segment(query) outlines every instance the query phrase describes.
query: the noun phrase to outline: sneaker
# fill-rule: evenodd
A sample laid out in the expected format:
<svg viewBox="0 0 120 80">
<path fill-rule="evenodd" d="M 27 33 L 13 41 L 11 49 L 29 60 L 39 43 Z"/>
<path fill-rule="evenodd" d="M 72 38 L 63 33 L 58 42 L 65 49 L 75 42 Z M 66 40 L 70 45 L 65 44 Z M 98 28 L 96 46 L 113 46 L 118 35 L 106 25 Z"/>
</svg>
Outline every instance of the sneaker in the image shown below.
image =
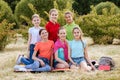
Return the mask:
<svg viewBox="0 0 120 80">
<path fill-rule="evenodd" d="M 27 69 L 23 67 L 22 67 L 18 69 L 20 70 L 18 71 L 25 71 L 26 73 Z"/>
<path fill-rule="evenodd" d="M 25 65 L 15 65 L 14 68 L 15 71 L 18 71 L 20 67 L 21 68 L 25 68 Z"/>
<path fill-rule="evenodd" d="M 21 63 L 21 58 L 24 56 L 20 55 L 19 55 L 16 62 L 17 65 Z"/>
</svg>

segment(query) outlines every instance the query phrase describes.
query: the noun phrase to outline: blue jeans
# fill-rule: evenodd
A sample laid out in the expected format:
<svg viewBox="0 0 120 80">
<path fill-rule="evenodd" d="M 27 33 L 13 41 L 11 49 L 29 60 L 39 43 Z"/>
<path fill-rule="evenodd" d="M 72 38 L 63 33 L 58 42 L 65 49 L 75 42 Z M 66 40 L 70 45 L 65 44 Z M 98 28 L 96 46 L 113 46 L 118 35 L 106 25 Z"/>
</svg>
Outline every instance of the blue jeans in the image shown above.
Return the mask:
<svg viewBox="0 0 120 80">
<path fill-rule="evenodd" d="M 32 57 L 34 50 L 35 44 L 30 44 L 30 49 L 29 58 L 22 57 L 21 60 L 21 62 L 25 64 L 26 65 L 32 64 L 34 61 L 32 58 Z"/>
<path fill-rule="evenodd" d="M 44 68 L 43 66 L 42 68 L 41 65 L 39 61 L 34 61 L 33 64 L 27 65 L 26 64 L 25 68 L 30 69 L 32 69 L 34 71 L 43 71 L 41 72 L 45 71 L 43 72 L 48 71 L 52 70 L 51 69 L 50 65 L 49 64 L 49 60 L 45 58 L 40 58 L 40 57 L 38 58 L 42 59 L 45 64 Z"/>
</svg>

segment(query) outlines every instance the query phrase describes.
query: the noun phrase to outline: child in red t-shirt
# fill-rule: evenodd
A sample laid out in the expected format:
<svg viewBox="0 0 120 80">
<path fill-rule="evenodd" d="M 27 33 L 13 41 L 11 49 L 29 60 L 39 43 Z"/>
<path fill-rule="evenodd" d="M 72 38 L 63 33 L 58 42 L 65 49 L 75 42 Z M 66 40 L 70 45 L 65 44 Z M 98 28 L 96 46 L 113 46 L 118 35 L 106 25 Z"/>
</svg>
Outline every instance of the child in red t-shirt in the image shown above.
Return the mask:
<svg viewBox="0 0 120 80">
<path fill-rule="evenodd" d="M 45 27 L 46 27 L 46 31 L 47 30 L 49 34 L 48 38 L 49 40 L 53 40 L 55 43 L 56 41 L 58 38 L 58 37 L 57 33 L 60 26 L 61 25 L 57 22 L 58 16 L 58 11 L 55 9 L 51 9 L 49 12 L 49 20 Z"/>
</svg>

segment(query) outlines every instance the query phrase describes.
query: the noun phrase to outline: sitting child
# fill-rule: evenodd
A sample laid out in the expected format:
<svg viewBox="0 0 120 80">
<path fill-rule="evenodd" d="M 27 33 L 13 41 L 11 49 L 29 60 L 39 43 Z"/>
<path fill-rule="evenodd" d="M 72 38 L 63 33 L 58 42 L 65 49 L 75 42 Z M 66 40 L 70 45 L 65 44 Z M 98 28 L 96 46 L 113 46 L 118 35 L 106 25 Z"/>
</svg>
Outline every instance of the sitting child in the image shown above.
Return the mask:
<svg viewBox="0 0 120 80">
<path fill-rule="evenodd" d="M 54 63 L 54 68 L 69 68 L 69 64 L 67 63 L 68 59 L 68 45 L 66 39 L 66 31 L 63 27 L 59 29 L 58 33 L 59 39 L 57 39 L 56 43 L 55 41 L 54 50 L 54 54 L 55 58 Z"/>
</svg>

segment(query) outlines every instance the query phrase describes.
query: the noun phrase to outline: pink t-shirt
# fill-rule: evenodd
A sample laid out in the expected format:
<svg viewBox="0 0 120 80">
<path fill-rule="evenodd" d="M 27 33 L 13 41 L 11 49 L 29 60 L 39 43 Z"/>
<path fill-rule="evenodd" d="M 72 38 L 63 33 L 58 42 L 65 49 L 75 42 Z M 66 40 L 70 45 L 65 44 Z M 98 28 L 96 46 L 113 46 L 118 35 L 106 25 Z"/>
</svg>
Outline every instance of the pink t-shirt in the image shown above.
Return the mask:
<svg viewBox="0 0 120 80">
<path fill-rule="evenodd" d="M 67 42 L 62 43 L 60 40 L 61 39 L 57 39 L 56 43 L 55 41 L 54 50 L 54 54 L 59 48 L 63 48 L 64 50 L 64 54 L 65 60 L 68 60 L 68 47 Z"/>
</svg>

